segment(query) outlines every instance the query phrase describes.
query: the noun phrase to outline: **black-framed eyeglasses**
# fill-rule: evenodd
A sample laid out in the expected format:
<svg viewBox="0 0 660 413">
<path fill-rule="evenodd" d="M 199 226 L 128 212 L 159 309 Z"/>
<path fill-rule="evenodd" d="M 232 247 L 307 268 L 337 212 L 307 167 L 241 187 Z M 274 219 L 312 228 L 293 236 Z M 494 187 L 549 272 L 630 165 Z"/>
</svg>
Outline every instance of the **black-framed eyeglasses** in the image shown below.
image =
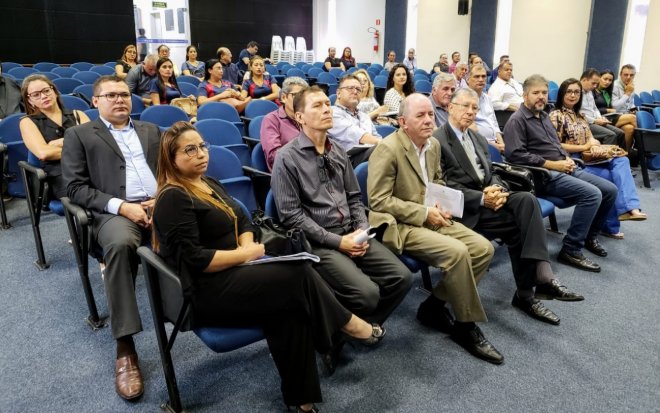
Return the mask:
<svg viewBox="0 0 660 413">
<path fill-rule="evenodd" d="M 340 89 L 344 89 L 350 92 L 354 92 L 361 93 L 363 89 L 361 87 L 355 86 L 345 86 L 337 88 Z"/>
<path fill-rule="evenodd" d="M 130 100 L 131 96 L 131 93 L 127 92 L 116 93 L 112 92 L 111 93 L 107 93 L 103 95 L 97 95 L 96 97 L 100 98 L 104 98 L 109 101 L 113 102 L 117 100 L 117 98 L 120 98 L 125 101 Z"/>
<path fill-rule="evenodd" d="M 207 142 L 203 142 L 198 145 L 187 145 L 187 146 L 183 148 L 183 152 L 191 158 L 198 156 L 198 151 L 201 150 L 206 153 L 208 153 L 210 144 Z"/>
<path fill-rule="evenodd" d="M 334 177 L 334 169 L 332 165 L 333 164 L 330 160 L 327 154 L 317 155 L 317 164 L 320 181 L 323 183 L 327 183 L 331 179 Z"/>
<path fill-rule="evenodd" d="M 567 89 L 566 92 L 567 95 L 571 94 L 574 95 L 579 95 L 581 94 L 581 90 L 573 90 Z"/>
<path fill-rule="evenodd" d="M 53 87 L 49 86 L 41 90 L 30 93 L 27 94 L 27 96 L 33 99 L 39 99 L 41 95 L 46 96 L 50 96 L 53 92 Z"/>
</svg>

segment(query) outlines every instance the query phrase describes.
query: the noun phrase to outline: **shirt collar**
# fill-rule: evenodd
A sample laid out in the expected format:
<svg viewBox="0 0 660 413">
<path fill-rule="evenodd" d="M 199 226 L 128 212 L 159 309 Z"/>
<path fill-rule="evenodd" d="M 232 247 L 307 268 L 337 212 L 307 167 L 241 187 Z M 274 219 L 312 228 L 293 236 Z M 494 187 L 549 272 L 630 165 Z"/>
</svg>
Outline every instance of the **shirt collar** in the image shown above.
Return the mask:
<svg viewBox="0 0 660 413">
<path fill-rule="evenodd" d="M 533 112 L 528 108 L 523 104 L 520 105 L 520 109 L 519 109 L 527 119 L 533 118 L 535 117 Z M 540 116 L 541 120 L 543 117 L 548 115 L 543 111 L 541 111 Z"/>
<path fill-rule="evenodd" d="M 316 153 L 316 148 L 314 144 L 308 136 L 301 129 L 300 134 L 296 140 L 298 144 L 301 149 L 307 149 L 312 148 Z M 330 139 L 326 136 L 325 149 L 325 153 L 329 153 L 331 151 L 333 146 Z"/>
<path fill-rule="evenodd" d="M 449 122 L 447 122 L 447 123 L 453 131 L 459 140 L 460 141 L 464 140 L 463 139 L 464 134 L 468 133 L 467 132 L 467 128 L 465 132 L 460 131 L 460 129 L 456 128 Z"/>
<path fill-rule="evenodd" d="M 359 111 L 357 108 L 353 111 L 352 111 L 348 108 L 338 103 L 335 104 L 336 107 L 341 109 L 348 113 L 350 115 L 357 118 L 358 116 L 359 118 Z"/>
<path fill-rule="evenodd" d="M 126 126 L 122 129 L 116 129 L 111 123 L 106 120 L 101 116 L 99 116 L 99 118 L 110 131 L 124 131 L 134 129 L 134 126 L 132 122 L 132 120 L 129 116 L 129 122 L 127 126 Z"/>
</svg>

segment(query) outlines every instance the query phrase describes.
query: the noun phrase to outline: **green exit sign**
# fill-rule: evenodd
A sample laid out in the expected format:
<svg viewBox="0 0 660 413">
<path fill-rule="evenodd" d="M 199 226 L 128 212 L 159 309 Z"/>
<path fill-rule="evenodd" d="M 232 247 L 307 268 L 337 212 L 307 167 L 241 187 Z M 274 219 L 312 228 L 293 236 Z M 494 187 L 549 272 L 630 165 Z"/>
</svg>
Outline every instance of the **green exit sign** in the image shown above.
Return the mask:
<svg viewBox="0 0 660 413">
<path fill-rule="evenodd" d="M 167 8 L 167 3 L 165 2 L 153 1 L 152 3 L 152 7 L 157 8 Z"/>
</svg>

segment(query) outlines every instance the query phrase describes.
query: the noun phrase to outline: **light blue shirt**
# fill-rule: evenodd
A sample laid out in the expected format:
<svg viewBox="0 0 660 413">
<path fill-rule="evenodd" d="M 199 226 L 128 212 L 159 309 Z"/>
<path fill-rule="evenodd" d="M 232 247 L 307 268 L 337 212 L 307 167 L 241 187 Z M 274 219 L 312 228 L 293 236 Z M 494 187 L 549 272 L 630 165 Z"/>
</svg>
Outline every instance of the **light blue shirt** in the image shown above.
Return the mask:
<svg viewBox="0 0 660 413">
<path fill-rule="evenodd" d="M 145 200 L 152 198 L 156 194 L 157 186 L 156 180 L 150 168 L 149 167 L 136 131 L 131 120 L 127 126 L 122 129 L 115 129 L 105 118 L 99 117 L 106 126 L 115 140 L 123 155 L 126 165 L 126 199 L 112 198 L 108 203 L 105 208 L 107 212 L 117 215 L 120 206 L 123 202 L 127 201 L 131 202 Z"/>
<path fill-rule="evenodd" d="M 496 116 L 492 105 L 490 99 L 486 93 L 481 93 L 479 100 L 479 111 L 476 116 L 475 121 L 479 133 L 489 141 L 497 141 L 497 135 L 500 131 Z"/>
<path fill-rule="evenodd" d="M 360 140 L 366 133 L 380 138 L 381 137 L 368 114 L 363 113 L 358 110 L 354 112 L 343 106 L 337 104 L 332 108 L 333 112 L 333 127 L 328 132 L 329 137 L 346 151 L 355 146 L 360 144 Z"/>
</svg>

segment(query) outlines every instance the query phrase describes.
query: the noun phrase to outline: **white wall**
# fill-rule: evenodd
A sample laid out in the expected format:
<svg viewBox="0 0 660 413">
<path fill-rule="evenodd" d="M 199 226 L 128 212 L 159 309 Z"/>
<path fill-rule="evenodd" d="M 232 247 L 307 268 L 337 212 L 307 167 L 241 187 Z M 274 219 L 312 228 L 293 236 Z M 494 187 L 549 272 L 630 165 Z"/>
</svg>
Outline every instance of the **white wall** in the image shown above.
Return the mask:
<svg viewBox="0 0 660 413">
<path fill-rule="evenodd" d="M 338 58 L 346 46 L 350 47 L 357 62 L 382 63 L 384 59 L 383 46 L 384 42 L 385 0 L 313 0 L 314 20 L 314 47 L 317 61 L 323 61 L 327 56 L 327 49 L 331 46 L 336 47 Z M 380 32 L 379 52 L 373 52 L 373 34 L 367 31 L 369 27 L 377 28 Z M 333 28 L 333 19 L 327 8 L 334 4 L 336 20 Z M 380 25 L 376 26 L 376 19 L 380 19 Z"/>
<path fill-rule="evenodd" d="M 454 0 L 419 0 L 418 4 L 417 25 L 418 29 L 416 45 L 406 45 L 406 48 L 415 47 L 420 68 L 428 71 L 438 59 L 441 53 L 446 53 L 450 56 L 453 51 L 459 51 L 464 62 L 467 58 L 469 44 L 470 24 L 471 14 L 460 17 L 457 13 L 458 2 Z"/>
<path fill-rule="evenodd" d="M 514 76 L 521 81 L 531 74 L 538 73 L 544 75 L 547 79 L 556 81 L 558 84 L 570 77 L 579 77 L 583 70 L 588 29 L 590 20 L 591 0 L 513 0 L 509 54 L 514 65 Z"/>
<path fill-rule="evenodd" d="M 650 3 L 643 49 L 641 66 L 638 69 L 638 73 L 635 80 L 635 84 L 636 92 L 645 91 L 649 92 L 654 89 L 660 89 L 660 79 L 658 69 L 660 66 L 660 1 L 651 1 Z"/>
</svg>

